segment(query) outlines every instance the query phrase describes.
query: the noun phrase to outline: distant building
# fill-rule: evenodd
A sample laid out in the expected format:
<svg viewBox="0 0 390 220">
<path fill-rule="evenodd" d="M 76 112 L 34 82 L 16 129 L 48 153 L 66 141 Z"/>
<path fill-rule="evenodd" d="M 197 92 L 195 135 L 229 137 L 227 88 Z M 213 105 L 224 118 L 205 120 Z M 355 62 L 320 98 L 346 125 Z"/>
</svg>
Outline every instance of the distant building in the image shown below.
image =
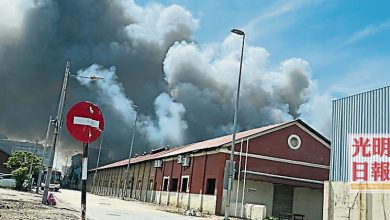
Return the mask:
<svg viewBox="0 0 390 220">
<path fill-rule="evenodd" d="M 45 166 L 48 162 L 48 149 L 45 153 L 43 145 L 29 142 L 16 141 L 12 140 L 4 139 L 0 139 L 0 173 L 2 169 L 3 170 L 8 173 L 12 172 L 6 168 L 3 164 L 13 152 L 18 151 L 24 151 L 28 152 L 33 153 L 39 157 L 43 157 L 41 156 L 44 155 L 44 164 Z"/>
<path fill-rule="evenodd" d="M 18 141 L 5 139 L 0 139 L 0 149 L 9 155 L 10 155 L 15 151 L 24 151 L 28 152 L 33 153 L 39 157 L 43 157 L 41 156 L 44 155 L 44 162 L 45 166 L 48 162 L 49 156 L 49 150 L 46 150 L 46 152 L 44 152 L 44 146 L 40 144 L 37 145 L 36 143 Z"/>
<path fill-rule="evenodd" d="M 300 119 L 292 121 L 263 127 L 237 133 L 234 151 L 235 171 L 232 195 L 230 202 L 230 215 L 240 217 L 246 210 L 242 208 L 247 204 L 257 204 L 265 206 L 267 214 L 278 217 L 283 213 L 289 213 L 296 216 L 305 216 L 305 219 L 316 220 L 322 219 L 323 190 L 324 182 L 329 178 L 330 141 L 324 137 Z M 224 183 L 226 178 L 225 165 L 230 153 L 232 134 L 216 138 L 169 149 L 159 149 L 131 159 L 128 188 L 123 192 L 124 179 L 128 160 L 123 160 L 98 168 L 94 186 L 92 186 L 95 169 L 89 170 L 88 185 L 92 192 L 103 195 L 129 197 L 158 204 L 198 210 L 207 213 L 220 215 L 224 213 L 226 192 Z"/>
<path fill-rule="evenodd" d="M 71 165 L 69 168 L 66 176 L 68 180 L 67 181 L 68 187 L 74 189 L 80 189 L 81 187 L 81 176 L 82 158 L 82 154 L 76 154 L 71 157 Z"/>
<path fill-rule="evenodd" d="M 10 155 L 2 150 L 0 148 L 0 173 L 9 173 L 12 171 L 8 169 L 4 164 L 8 159 Z"/>
</svg>

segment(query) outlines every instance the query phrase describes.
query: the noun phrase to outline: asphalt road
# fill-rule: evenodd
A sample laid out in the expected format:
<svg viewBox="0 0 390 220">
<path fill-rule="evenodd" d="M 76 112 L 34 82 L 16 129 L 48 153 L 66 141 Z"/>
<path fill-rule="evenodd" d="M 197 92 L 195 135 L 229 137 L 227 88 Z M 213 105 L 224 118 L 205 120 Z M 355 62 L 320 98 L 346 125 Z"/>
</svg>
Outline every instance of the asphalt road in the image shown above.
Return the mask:
<svg viewBox="0 0 390 220">
<path fill-rule="evenodd" d="M 87 194 L 87 218 L 93 220 L 141 220 L 186 220 L 190 219 L 197 220 L 205 219 L 207 218 L 191 217 L 159 210 L 161 207 L 146 203 L 142 203 L 137 201 L 125 201 L 118 198 L 112 198 L 94 195 L 95 194 Z M 72 190 L 61 189 L 61 191 L 55 193 L 55 197 L 63 204 L 79 211 L 81 206 L 81 192 Z"/>
</svg>

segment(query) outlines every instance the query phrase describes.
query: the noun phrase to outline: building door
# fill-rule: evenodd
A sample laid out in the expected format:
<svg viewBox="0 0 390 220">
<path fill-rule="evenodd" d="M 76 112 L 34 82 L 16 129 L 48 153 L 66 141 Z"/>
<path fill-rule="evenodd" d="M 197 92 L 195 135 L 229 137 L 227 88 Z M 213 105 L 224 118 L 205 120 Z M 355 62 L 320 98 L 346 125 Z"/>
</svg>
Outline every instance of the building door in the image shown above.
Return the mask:
<svg viewBox="0 0 390 220">
<path fill-rule="evenodd" d="M 274 193 L 273 200 L 272 215 L 276 217 L 278 217 L 280 213 L 292 213 L 293 204 L 293 200 L 294 188 L 291 186 L 279 184 L 274 184 Z"/>
</svg>

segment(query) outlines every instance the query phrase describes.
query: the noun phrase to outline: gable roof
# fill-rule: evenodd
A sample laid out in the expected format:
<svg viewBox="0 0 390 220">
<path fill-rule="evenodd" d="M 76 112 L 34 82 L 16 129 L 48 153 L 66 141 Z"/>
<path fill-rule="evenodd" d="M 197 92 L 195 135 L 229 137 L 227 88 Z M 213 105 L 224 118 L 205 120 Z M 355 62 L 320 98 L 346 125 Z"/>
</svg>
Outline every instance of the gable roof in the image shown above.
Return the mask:
<svg viewBox="0 0 390 220">
<path fill-rule="evenodd" d="M 161 155 L 159 158 L 167 157 L 186 153 L 198 151 L 208 149 L 219 147 L 232 142 L 232 134 L 231 134 L 223 136 L 195 143 L 189 144 L 179 148 L 176 150 L 166 154 Z M 277 123 L 279 124 L 275 124 L 262 127 L 254 129 L 236 133 L 236 141 L 263 132 L 289 123 Z"/>
<path fill-rule="evenodd" d="M 157 153 L 152 153 L 135 157 L 131 158 L 130 163 L 131 164 L 133 164 L 149 160 L 153 160 L 162 155 L 168 153 L 177 149 L 178 148 L 170 148 Z M 129 160 L 128 159 L 124 159 L 113 163 L 102 166 L 97 168 L 98 170 L 110 168 L 125 166 L 127 165 Z M 88 171 L 93 171 L 97 169 L 95 168 Z"/>
<path fill-rule="evenodd" d="M 324 136 L 313 128 L 306 123 L 300 119 L 296 119 L 298 120 L 294 120 L 303 126 L 311 132 L 317 136 L 327 144 L 330 145 L 331 143 L 331 141 Z"/>
<path fill-rule="evenodd" d="M 144 161 L 151 160 L 160 159 L 177 155 L 200 151 L 210 149 L 221 147 L 231 143 L 232 139 L 232 134 L 227 135 L 190 144 L 179 147 L 174 147 L 158 153 L 145 155 L 131 158 L 130 163 L 133 164 L 138 163 Z M 236 141 L 239 141 L 240 139 L 256 137 L 286 127 L 296 124 L 300 125 L 314 135 L 328 147 L 330 146 L 330 141 L 318 132 L 301 120 L 297 119 L 289 122 L 280 123 L 266 126 L 245 131 L 236 133 Z M 98 170 L 116 167 L 124 166 L 128 164 L 128 159 L 125 159 L 97 168 Z M 89 171 L 97 170 L 93 169 Z"/>
<path fill-rule="evenodd" d="M 307 129 L 321 140 L 328 145 L 330 145 L 330 141 L 308 125 L 301 120 L 297 119 L 289 122 L 280 123 L 266 126 L 258 128 L 236 133 L 236 141 L 243 139 L 255 137 L 262 135 L 271 131 L 277 130 L 297 123 Z M 232 134 L 231 134 L 211 139 L 183 146 L 178 148 L 174 151 L 163 154 L 156 158 L 163 158 L 176 155 L 194 152 L 202 150 L 215 148 L 228 145 L 226 144 L 231 144 L 232 140 Z"/>
</svg>

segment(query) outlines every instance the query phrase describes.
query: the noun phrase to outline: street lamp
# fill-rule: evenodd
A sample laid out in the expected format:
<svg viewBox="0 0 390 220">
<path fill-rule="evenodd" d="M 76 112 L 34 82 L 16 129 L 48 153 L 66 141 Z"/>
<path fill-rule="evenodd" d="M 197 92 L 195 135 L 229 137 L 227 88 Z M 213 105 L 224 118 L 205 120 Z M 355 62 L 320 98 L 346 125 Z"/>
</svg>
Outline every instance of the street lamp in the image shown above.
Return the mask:
<svg viewBox="0 0 390 220">
<path fill-rule="evenodd" d="M 45 184 L 44 191 L 42 199 L 42 203 L 45 204 L 47 200 L 48 191 L 50 182 L 54 159 L 57 140 L 60 132 L 61 124 L 62 126 L 61 120 L 62 120 L 64 104 L 65 100 L 68 81 L 69 76 L 70 77 L 75 77 L 88 78 L 91 80 L 103 79 L 100 77 L 94 76 L 78 76 L 70 74 L 70 62 L 68 61 L 67 60 L 66 65 L 65 72 L 59 101 L 57 114 L 56 117 L 54 121 L 54 132 L 53 147 L 51 148 L 49 160 L 48 167 Z"/>
<path fill-rule="evenodd" d="M 32 177 L 33 173 L 33 168 L 34 158 L 37 151 L 39 139 L 36 139 L 35 147 L 33 151 L 32 150 L 32 155 L 31 157 L 29 170 L 28 177 L 28 189 L 31 190 L 32 185 L 33 181 Z"/>
<path fill-rule="evenodd" d="M 134 123 L 133 129 L 132 136 L 131 144 L 129 153 L 128 162 L 126 170 L 125 180 L 124 181 L 122 193 L 122 198 L 123 200 L 125 196 L 125 192 L 127 188 L 129 176 L 130 161 L 131 159 L 133 147 L 135 134 L 136 129 L 137 117 L 137 111 L 136 113 Z M 139 106 L 133 105 L 132 106 L 136 108 Z"/>
<path fill-rule="evenodd" d="M 102 144 L 103 142 L 103 137 L 104 133 L 103 132 L 101 137 L 99 149 L 97 160 L 95 171 L 93 178 L 93 185 L 95 188 L 95 181 L 98 169 L 100 157 Z"/>
<path fill-rule="evenodd" d="M 236 136 L 236 130 L 237 118 L 238 108 L 239 98 L 241 79 L 242 66 L 244 47 L 245 37 L 245 33 L 241 30 L 236 29 L 232 29 L 231 32 L 238 35 L 242 36 L 242 42 L 241 53 L 240 64 L 238 82 L 236 98 L 234 117 L 233 128 L 232 140 L 229 163 L 227 163 L 228 167 L 228 180 L 226 201 L 225 208 L 225 214 L 224 219 L 226 220 L 230 219 L 229 218 L 230 200 L 233 181 L 233 175 L 234 169 L 233 165 L 234 153 L 235 142 Z"/>
</svg>

